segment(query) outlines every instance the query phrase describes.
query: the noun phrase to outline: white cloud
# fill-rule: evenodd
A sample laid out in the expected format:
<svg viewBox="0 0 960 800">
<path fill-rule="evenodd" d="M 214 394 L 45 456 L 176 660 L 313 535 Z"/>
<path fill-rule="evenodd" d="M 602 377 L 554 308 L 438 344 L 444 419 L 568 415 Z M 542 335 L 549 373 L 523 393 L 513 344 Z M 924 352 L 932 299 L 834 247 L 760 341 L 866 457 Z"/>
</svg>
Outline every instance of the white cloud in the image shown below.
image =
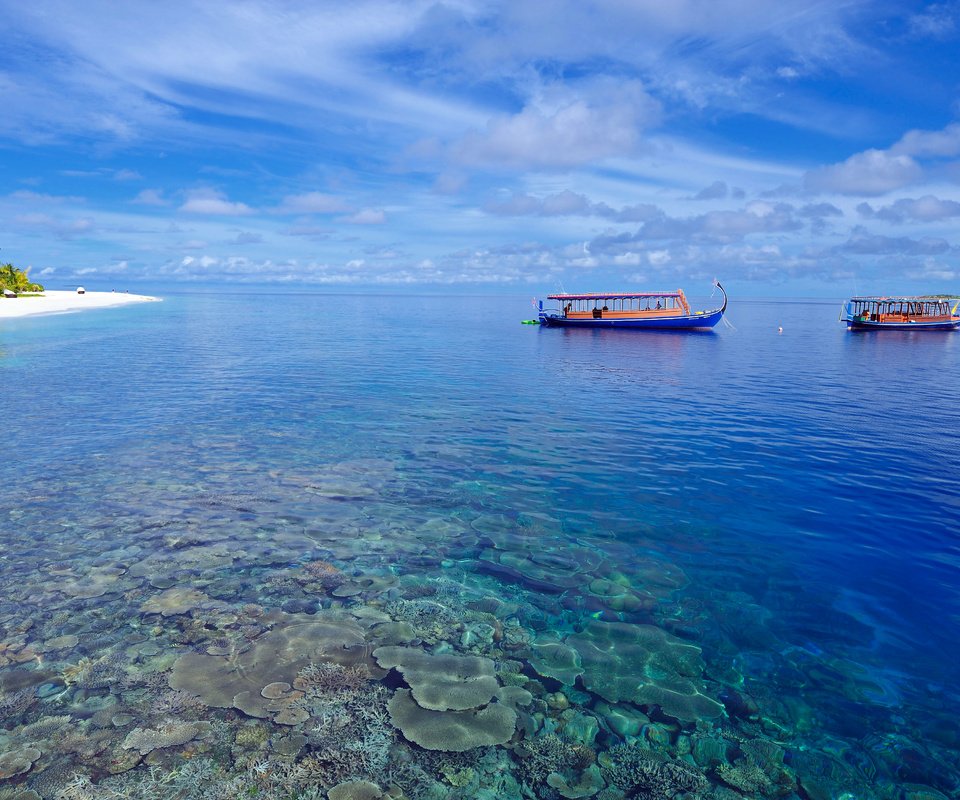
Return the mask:
<svg viewBox="0 0 960 800">
<path fill-rule="evenodd" d="M 433 189 L 436 193 L 447 195 L 455 195 L 461 193 L 466 187 L 468 183 L 467 177 L 463 174 L 459 172 L 451 172 L 447 171 L 438 176 L 434 184 Z"/>
<path fill-rule="evenodd" d="M 619 248 L 628 243 L 638 241 L 671 240 L 720 244 L 740 240 L 749 235 L 787 233 L 800 230 L 805 226 L 796 216 L 794 208 L 788 204 L 756 202 L 741 210 L 714 210 L 701 215 L 685 218 L 662 216 L 644 223 L 635 234 L 597 237 L 591 244 L 591 251 L 598 251 L 605 248 Z"/>
<path fill-rule="evenodd" d="M 587 87 L 550 89 L 516 115 L 496 117 L 490 120 L 485 131 L 469 133 L 452 148 L 453 157 L 461 163 L 473 165 L 491 164 L 509 167 L 566 168 L 616 156 L 631 155 L 637 150 L 642 129 L 658 121 L 660 113 L 659 104 L 647 94 L 639 82 L 620 82 L 617 93 L 599 84 L 591 85 L 589 95 L 580 95 Z"/>
<path fill-rule="evenodd" d="M 86 236 L 92 234 L 96 231 L 96 226 L 92 217 L 81 217 L 70 220 L 41 213 L 27 213 L 14 216 L 14 220 L 17 224 L 45 230 L 61 240 L 71 240 L 81 236 Z"/>
<path fill-rule="evenodd" d="M 808 204 L 799 209 L 798 214 L 803 217 L 814 219 L 822 219 L 828 217 L 844 217 L 844 212 L 831 203 L 822 202 L 824 203 Z"/>
<path fill-rule="evenodd" d="M 156 206 L 166 206 L 170 204 L 163 196 L 163 191 L 158 189 L 144 189 L 138 193 L 132 202 L 139 205 Z"/>
<path fill-rule="evenodd" d="M 891 147 L 889 152 L 894 155 L 906 155 L 920 158 L 927 157 L 951 157 L 960 155 L 960 124 L 954 123 L 947 126 L 942 131 L 934 131 L 912 130 L 907 133 L 895 144 Z"/>
<path fill-rule="evenodd" d="M 728 193 L 728 188 L 726 183 L 718 180 L 712 183 L 710 186 L 706 187 L 696 194 L 693 199 L 698 200 L 707 200 L 722 199 L 726 197 Z"/>
<path fill-rule="evenodd" d="M 837 248 L 838 251 L 872 256 L 894 254 L 901 255 L 940 255 L 949 252 L 951 248 L 948 242 L 942 239 L 927 238 L 915 239 L 906 236 L 902 237 L 890 237 L 873 233 L 864 227 L 855 227 L 852 232 L 847 242 Z"/>
<path fill-rule="evenodd" d="M 843 162 L 809 171 L 804 177 L 804 188 L 811 193 L 830 192 L 849 195 L 880 195 L 916 182 L 923 176 L 922 167 L 910 156 L 875 149 L 871 149 L 852 156 Z"/>
<path fill-rule="evenodd" d="M 907 271 L 907 277 L 915 280 L 930 281 L 954 281 L 960 278 L 960 269 L 932 259 L 925 259 L 921 264 Z"/>
<path fill-rule="evenodd" d="M 240 232 L 231 243 L 239 245 L 258 244 L 263 242 L 262 234 L 250 232 Z"/>
<path fill-rule="evenodd" d="M 105 266 L 88 267 L 73 269 L 72 274 L 78 277 L 97 274 L 98 275 L 127 275 L 129 263 L 125 260 L 120 260 L 116 262 Z"/>
<path fill-rule="evenodd" d="M 75 196 L 64 196 L 44 194 L 35 192 L 28 190 L 17 190 L 8 196 L 19 204 L 46 205 L 79 204 L 85 202 L 84 198 Z"/>
<path fill-rule="evenodd" d="M 280 231 L 283 235 L 290 236 L 299 236 L 308 237 L 312 239 L 324 239 L 329 237 L 331 233 L 331 228 L 305 223 L 298 223 Z"/>
<path fill-rule="evenodd" d="M 356 213 L 343 219 L 343 221 L 351 224 L 362 225 L 377 225 L 386 223 L 386 216 L 384 211 L 375 209 L 364 209 Z"/>
<path fill-rule="evenodd" d="M 857 207 L 862 216 L 873 217 L 883 220 L 898 223 L 903 223 L 908 221 L 925 222 L 932 222 L 952 218 L 960 217 L 960 202 L 952 200 L 944 200 L 931 195 L 926 195 L 917 199 L 902 198 L 889 205 L 875 209 L 866 202 Z"/>
<path fill-rule="evenodd" d="M 349 206 L 342 199 L 335 196 L 318 192 L 309 192 L 301 194 L 285 196 L 276 210 L 278 213 L 289 214 L 321 214 L 342 213 L 349 210 Z"/>
<path fill-rule="evenodd" d="M 565 189 L 560 192 L 540 197 L 533 196 L 522 192 L 514 192 L 498 199 L 488 201 L 483 207 L 484 211 L 501 216 L 594 216 L 606 218 L 618 222 L 644 222 L 662 216 L 663 212 L 656 206 L 649 204 L 639 204 L 615 209 L 603 202 L 594 202 L 584 195 Z"/>
<path fill-rule="evenodd" d="M 544 216 L 559 216 L 594 213 L 594 205 L 583 195 L 567 190 L 540 198 L 523 193 L 515 192 L 505 199 L 488 202 L 484 207 L 486 211 L 493 214 L 509 216 L 537 215 Z"/>
<path fill-rule="evenodd" d="M 908 19 L 909 30 L 912 35 L 921 38 L 945 39 L 951 36 L 956 32 L 957 26 L 955 16 L 956 10 L 948 4 L 941 4 L 935 3 L 928 6 L 922 13 L 915 14 Z"/>
<path fill-rule="evenodd" d="M 179 210 L 184 212 L 196 214 L 229 216 L 248 215 L 253 213 L 253 209 L 241 202 L 230 202 L 223 193 L 212 189 L 196 189 L 187 192 L 187 199 Z"/>
<path fill-rule="evenodd" d="M 664 266 L 672 261 L 670 252 L 667 250 L 655 250 L 648 253 L 649 264 L 656 266 Z"/>
</svg>

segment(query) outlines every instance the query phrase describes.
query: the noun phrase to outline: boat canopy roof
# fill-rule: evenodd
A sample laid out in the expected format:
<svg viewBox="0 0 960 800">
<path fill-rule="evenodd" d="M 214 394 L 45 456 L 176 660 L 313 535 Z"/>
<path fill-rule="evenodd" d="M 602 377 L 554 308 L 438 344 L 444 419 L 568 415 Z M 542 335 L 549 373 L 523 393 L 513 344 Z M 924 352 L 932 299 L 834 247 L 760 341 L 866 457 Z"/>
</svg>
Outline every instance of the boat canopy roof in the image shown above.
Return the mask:
<svg viewBox="0 0 960 800">
<path fill-rule="evenodd" d="M 944 294 L 943 296 L 856 296 L 851 298 L 849 302 L 884 303 L 935 302 L 947 302 L 953 298 Z"/>
<path fill-rule="evenodd" d="M 671 292 L 657 292 L 623 293 L 619 292 L 601 293 L 573 294 L 558 294 L 548 295 L 548 299 L 553 300 L 583 300 L 606 299 L 631 299 L 662 298 L 673 297 L 680 298 L 684 297 L 682 290 Z"/>
</svg>

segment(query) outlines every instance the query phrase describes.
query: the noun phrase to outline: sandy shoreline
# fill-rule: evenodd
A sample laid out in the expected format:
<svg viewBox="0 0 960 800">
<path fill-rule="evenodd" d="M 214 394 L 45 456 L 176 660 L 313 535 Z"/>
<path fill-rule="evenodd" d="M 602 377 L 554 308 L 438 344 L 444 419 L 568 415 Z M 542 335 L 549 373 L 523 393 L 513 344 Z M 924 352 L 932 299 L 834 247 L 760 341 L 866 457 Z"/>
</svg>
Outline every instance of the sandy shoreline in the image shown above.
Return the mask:
<svg viewBox="0 0 960 800">
<path fill-rule="evenodd" d="M 0 296 L 0 320 L 12 318 L 77 311 L 94 308 L 104 308 L 142 302 L 153 302 L 161 300 L 155 297 L 115 292 L 88 292 L 80 295 L 74 291 L 46 291 L 41 297 L 20 297 L 11 299 Z"/>
</svg>

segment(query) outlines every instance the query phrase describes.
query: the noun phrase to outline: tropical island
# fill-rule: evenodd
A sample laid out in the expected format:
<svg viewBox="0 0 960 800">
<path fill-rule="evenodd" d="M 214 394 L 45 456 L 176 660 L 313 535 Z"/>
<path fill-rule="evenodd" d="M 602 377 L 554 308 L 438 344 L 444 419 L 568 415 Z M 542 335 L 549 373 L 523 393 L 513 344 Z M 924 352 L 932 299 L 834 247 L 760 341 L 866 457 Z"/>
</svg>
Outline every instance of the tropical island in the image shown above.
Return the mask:
<svg viewBox="0 0 960 800">
<path fill-rule="evenodd" d="M 20 270 L 11 263 L 0 264 L 0 292 L 6 296 L 10 293 L 17 295 L 25 293 L 42 293 L 44 289 L 42 285 L 30 281 L 28 274 L 29 270 Z"/>
<path fill-rule="evenodd" d="M 66 312 L 95 308 L 103 308 L 133 303 L 159 300 L 159 298 L 122 292 L 86 292 L 82 286 L 73 291 L 48 291 L 40 284 L 31 281 L 27 270 L 18 269 L 11 263 L 0 264 L 0 319 Z"/>
</svg>

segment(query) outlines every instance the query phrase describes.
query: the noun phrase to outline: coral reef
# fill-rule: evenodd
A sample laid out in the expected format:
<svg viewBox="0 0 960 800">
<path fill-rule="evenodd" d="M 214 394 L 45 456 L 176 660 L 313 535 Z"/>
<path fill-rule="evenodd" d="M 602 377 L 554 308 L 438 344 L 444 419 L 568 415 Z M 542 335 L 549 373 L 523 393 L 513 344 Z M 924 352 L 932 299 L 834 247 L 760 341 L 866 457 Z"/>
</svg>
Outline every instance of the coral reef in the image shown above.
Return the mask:
<svg viewBox="0 0 960 800">
<path fill-rule="evenodd" d="M 630 745 L 623 744 L 615 746 L 600 756 L 601 774 L 606 781 L 627 792 L 640 792 L 649 797 L 671 797 L 682 792 L 697 792 L 705 790 L 709 785 L 707 777 L 683 761 L 672 760 L 665 756 L 634 744 Z"/>
<path fill-rule="evenodd" d="M 139 750 L 141 755 L 146 755 L 155 750 L 182 745 L 196 738 L 201 738 L 209 734 L 211 725 L 206 722 L 179 722 L 171 720 L 154 729 L 135 728 L 127 735 L 122 744 L 122 748 Z"/>
<path fill-rule="evenodd" d="M 471 480 L 441 486 L 442 503 L 419 485 L 412 496 L 397 470 L 367 461 L 288 479 L 275 476 L 283 508 L 257 469 L 244 473 L 251 489 L 239 494 L 229 486 L 179 487 L 147 515 L 112 505 L 109 514 L 81 524 L 66 518 L 48 542 L 5 561 L 6 595 L 0 599 L 0 800 L 235 800 L 324 800 L 341 795 L 422 800 L 534 800 L 704 797 L 712 800 L 855 797 L 909 800 L 943 800 L 960 792 L 960 735 L 946 714 L 918 718 L 892 702 L 906 688 L 847 659 L 782 642 L 772 624 L 784 614 L 759 607 L 756 596 L 694 584 L 639 538 L 628 542 L 571 512 L 569 519 L 494 508 L 501 501 Z M 417 507 L 417 519 L 395 517 Z M 733 621 L 713 622 L 726 609 Z M 889 706 L 870 701 L 881 692 Z"/>
</svg>

